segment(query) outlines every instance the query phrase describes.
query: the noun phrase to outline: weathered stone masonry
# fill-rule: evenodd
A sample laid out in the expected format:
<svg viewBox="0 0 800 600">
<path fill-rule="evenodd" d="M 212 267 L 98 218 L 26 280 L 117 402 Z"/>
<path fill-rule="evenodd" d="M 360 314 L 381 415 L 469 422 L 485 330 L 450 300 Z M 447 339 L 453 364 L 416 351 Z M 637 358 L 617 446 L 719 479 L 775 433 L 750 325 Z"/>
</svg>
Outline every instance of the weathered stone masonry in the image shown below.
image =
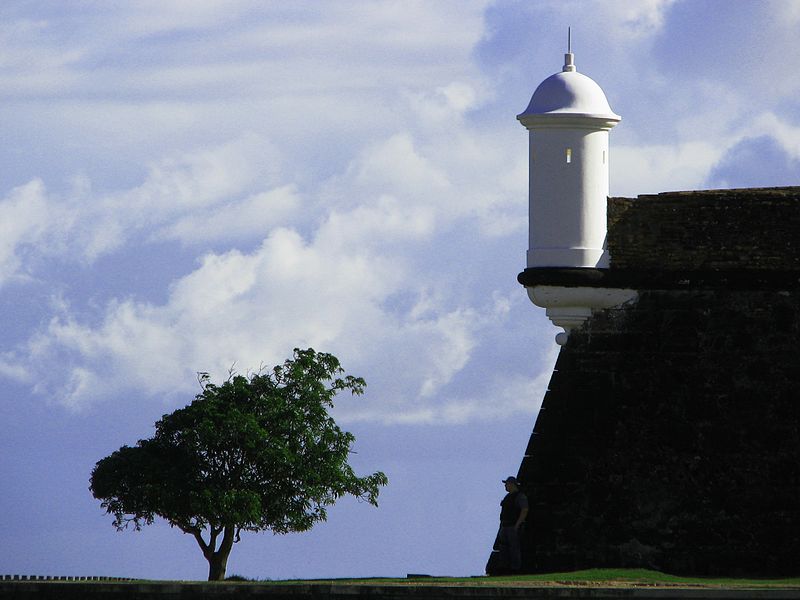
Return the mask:
<svg viewBox="0 0 800 600">
<path fill-rule="evenodd" d="M 640 297 L 630 305 L 596 312 L 582 328 L 573 331 L 561 352 L 519 472 L 533 507 L 526 535 L 525 570 L 535 572 L 599 566 L 646 566 L 677 573 L 770 575 L 800 574 L 800 187 L 672 193 L 608 200 L 608 245 L 611 261 L 608 269 L 528 269 L 519 276 L 522 284 L 634 287 Z"/>
</svg>

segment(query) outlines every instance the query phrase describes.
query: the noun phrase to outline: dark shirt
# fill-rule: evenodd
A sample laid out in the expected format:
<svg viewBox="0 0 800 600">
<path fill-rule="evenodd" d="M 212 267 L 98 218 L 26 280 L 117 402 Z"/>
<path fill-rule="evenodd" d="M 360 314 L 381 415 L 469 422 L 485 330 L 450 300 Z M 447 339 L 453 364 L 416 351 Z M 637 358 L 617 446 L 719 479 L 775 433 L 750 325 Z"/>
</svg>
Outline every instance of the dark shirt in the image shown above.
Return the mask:
<svg viewBox="0 0 800 600">
<path fill-rule="evenodd" d="M 507 526 L 511 526 L 515 525 L 523 509 L 528 507 L 528 500 L 524 493 L 520 491 L 508 492 L 501 502 L 501 512 L 500 517 L 501 525 Z"/>
</svg>

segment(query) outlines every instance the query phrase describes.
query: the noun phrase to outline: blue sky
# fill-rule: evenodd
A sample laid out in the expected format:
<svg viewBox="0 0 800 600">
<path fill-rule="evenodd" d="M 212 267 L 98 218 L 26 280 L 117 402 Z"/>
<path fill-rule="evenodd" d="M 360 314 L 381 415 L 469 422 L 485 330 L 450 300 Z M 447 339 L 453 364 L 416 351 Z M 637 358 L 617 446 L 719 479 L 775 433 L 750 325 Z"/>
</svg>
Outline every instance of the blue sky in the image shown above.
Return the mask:
<svg viewBox="0 0 800 600">
<path fill-rule="evenodd" d="M 197 391 L 196 371 L 223 376 L 234 363 L 241 371 L 284 360 L 296 345 L 331 352 L 369 384 L 365 397 L 339 399 L 335 416 L 357 439 L 353 462 L 361 473 L 383 469 L 391 479 L 378 509 L 346 499 L 312 532 L 283 536 L 246 534 L 230 556 L 229 573 L 265 578 L 481 573 L 495 532 L 503 476 L 516 473 L 554 362 L 556 331 L 516 282 L 527 246 L 527 133 L 516 121 L 539 81 L 560 69 L 570 24 L 577 68 L 600 83 L 623 122 L 611 132 L 613 196 L 701 188 L 798 184 L 800 161 L 800 4 L 797 0 L 732 2 L 717 0 L 261 2 L 241 1 L 9 2 L 0 4 L 0 422 L 0 572 L 203 579 L 207 568 L 193 540 L 161 523 L 138 533 L 117 533 L 87 489 L 93 463 L 122 445 L 149 436 L 159 416 L 189 402 Z"/>
</svg>

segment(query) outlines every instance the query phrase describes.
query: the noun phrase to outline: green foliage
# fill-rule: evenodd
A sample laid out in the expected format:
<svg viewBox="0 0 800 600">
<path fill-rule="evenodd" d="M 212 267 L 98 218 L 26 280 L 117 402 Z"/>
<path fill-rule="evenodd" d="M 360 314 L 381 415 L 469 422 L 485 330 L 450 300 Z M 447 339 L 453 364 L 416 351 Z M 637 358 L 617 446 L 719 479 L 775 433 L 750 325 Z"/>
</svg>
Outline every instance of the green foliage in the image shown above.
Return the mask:
<svg viewBox="0 0 800 600">
<path fill-rule="evenodd" d="M 207 373 L 199 374 L 202 390 L 191 404 L 159 419 L 154 437 L 139 441 L 135 447 L 125 446 L 98 462 L 92 472 L 90 490 L 114 520 L 113 525 L 121 530 L 131 526 L 137 530 L 160 516 L 173 526 L 195 536 L 207 559 L 227 553 L 242 531 L 272 530 L 275 534 L 308 530 L 317 522 L 326 519 L 326 508 L 344 495 L 354 495 L 376 506 L 380 487 L 388 482 L 382 471 L 359 478 L 347 462 L 354 436 L 340 429 L 328 412 L 337 393 L 348 389 L 354 396 L 363 392 L 365 380 L 344 374 L 338 360 L 330 354 L 294 349 L 294 357 L 268 371 L 245 376 L 233 375 L 220 386 L 211 382 Z M 219 549 L 215 548 L 218 534 L 225 534 Z M 206 529 L 209 533 L 208 543 L 200 536 Z"/>
</svg>

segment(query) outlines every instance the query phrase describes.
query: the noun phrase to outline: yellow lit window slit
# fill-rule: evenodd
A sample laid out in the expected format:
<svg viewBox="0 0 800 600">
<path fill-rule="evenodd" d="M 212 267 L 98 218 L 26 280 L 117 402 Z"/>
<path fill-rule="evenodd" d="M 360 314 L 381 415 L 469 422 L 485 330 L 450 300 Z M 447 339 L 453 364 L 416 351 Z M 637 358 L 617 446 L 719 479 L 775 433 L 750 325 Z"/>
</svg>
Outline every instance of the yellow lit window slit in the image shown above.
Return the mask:
<svg viewBox="0 0 800 600">
<path fill-rule="evenodd" d="M 572 157 L 572 152 L 571 148 L 567 148 L 566 151 L 566 161 L 567 163 L 571 163 Z"/>
</svg>

